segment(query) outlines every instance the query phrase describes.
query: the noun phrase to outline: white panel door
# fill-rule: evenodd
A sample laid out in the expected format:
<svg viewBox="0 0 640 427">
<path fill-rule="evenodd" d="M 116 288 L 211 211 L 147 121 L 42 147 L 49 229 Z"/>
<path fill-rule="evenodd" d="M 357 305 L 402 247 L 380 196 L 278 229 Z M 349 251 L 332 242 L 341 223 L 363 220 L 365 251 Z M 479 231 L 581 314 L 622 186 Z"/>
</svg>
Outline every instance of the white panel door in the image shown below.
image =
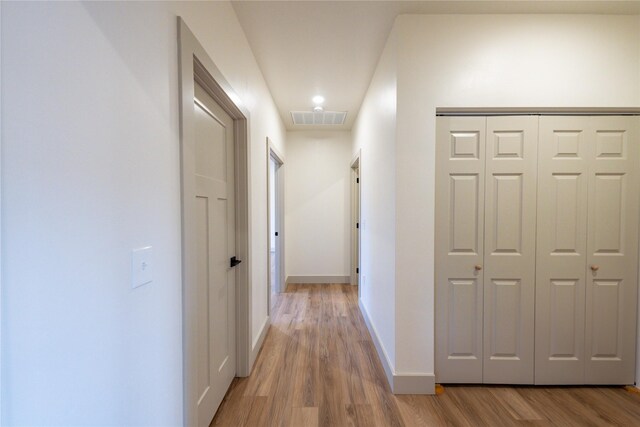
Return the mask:
<svg viewBox="0 0 640 427">
<path fill-rule="evenodd" d="M 585 284 L 588 170 L 593 154 L 589 124 L 589 117 L 565 117 L 543 116 L 539 121 L 538 198 L 537 212 L 538 230 L 537 235 L 535 375 L 535 384 L 583 384 L 584 360 Z"/>
<path fill-rule="evenodd" d="M 535 264 L 538 116 L 487 117 L 486 145 L 484 261 L 484 342 L 483 383 L 533 384 Z"/>
<path fill-rule="evenodd" d="M 197 244 L 197 288 L 198 296 L 197 319 L 198 425 L 208 427 L 236 372 L 235 361 L 235 270 L 229 266 L 235 251 L 234 151 L 233 140 L 233 121 L 203 89 L 196 84 L 194 106 L 196 121 L 195 125 L 196 143 L 195 151 Z"/>
<path fill-rule="evenodd" d="M 438 166 L 436 180 L 436 259 L 436 380 L 443 383 L 482 383 L 482 372 L 483 277 L 480 269 L 483 261 L 484 195 L 485 117 L 437 117 L 436 161 Z"/>
<path fill-rule="evenodd" d="M 593 141 L 593 159 L 590 164 L 589 182 L 586 287 L 585 384 L 633 384 L 635 373 L 638 238 L 638 180 L 639 138 L 637 117 L 593 117 L 590 122 Z"/>
</svg>

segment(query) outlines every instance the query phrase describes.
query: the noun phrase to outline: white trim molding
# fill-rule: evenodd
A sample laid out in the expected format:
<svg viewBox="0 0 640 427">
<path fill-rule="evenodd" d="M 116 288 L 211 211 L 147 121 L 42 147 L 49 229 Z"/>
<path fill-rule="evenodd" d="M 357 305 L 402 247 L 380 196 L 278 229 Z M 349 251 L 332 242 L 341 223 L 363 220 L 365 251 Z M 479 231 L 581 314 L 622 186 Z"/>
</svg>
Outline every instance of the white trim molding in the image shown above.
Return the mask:
<svg viewBox="0 0 640 427">
<path fill-rule="evenodd" d="M 292 283 L 301 284 L 350 284 L 350 276 L 324 276 L 287 276 L 286 283 L 288 284 Z"/>
<path fill-rule="evenodd" d="M 393 367 L 381 342 L 366 309 L 360 300 L 359 307 L 366 325 L 378 354 L 378 356 L 381 362 L 391 389 L 394 394 L 435 394 L 435 373 L 417 373 L 395 372 Z"/>
<path fill-rule="evenodd" d="M 267 279 L 268 283 L 267 297 L 268 305 L 268 313 L 271 314 L 272 304 L 271 296 L 274 292 L 273 287 L 275 287 L 275 293 L 279 293 L 283 292 L 286 286 L 285 275 L 285 243 L 286 239 L 285 224 L 285 162 L 284 157 L 277 149 L 270 138 L 266 137 L 267 157 L 267 162 L 266 166 L 267 174 L 266 184 L 267 188 L 267 265 L 268 275 Z M 271 204 L 271 194 L 270 184 L 272 180 L 270 162 L 272 159 L 276 163 L 275 184 L 275 195 L 276 229 L 272 231 Z M 276 284 L 271 283 L 272 279 L 271 262 L 271 246 L 270 244 L 274 231 L 278 231 L 278 239 L 276 239 L 276 248 L 278 267 L 277 271 L 278 275 Z"/>
<path fill-rule="evenodd" d="M 351 182 L 350 187 L 351 221 L 350 225 L 351 229 L 350 236 L 350 258 L 351 262 L 350 271 L 351 276 L 350 281 L 352 285 L 358 285 L 358 299 L 361 295 L 361 273 L 359 270 L 362 264 L 361 255 L 362 242 L 361 233 L 362 228 L 358 225 L 362 222 L 361 217 L 362 194 L 361 187 L 362 174 L 361 169 L 361 149 L 359 149 L 350 164 L 350 178 Z"/>
<path fill-rule="evenodd" d="M 249 365 L 252 369 L 255 361 L 262 347 L 264 341 L 270 328 L 271 324 L 269 316 L 267 316 L 262 326 L 259 334 L 255 342 L 253 343 L 250 356 L 250 363 Z"/>
<path fill-rule="evenodd" d="M 519 115 L 551 115 L 574 116 L 582 116 L 586 115 L 590 116 L 599 115 L 640 115 L 640 108 L 636 107 L 620 108 L 598 107 L 543 107 L 531 108 L 505 107 L 491 108 L 477 107 L 445 108 L 438 107 L 436 110 L 436 116 L 501 116 L 506 115 L 510 116 Z"/>
</svg>

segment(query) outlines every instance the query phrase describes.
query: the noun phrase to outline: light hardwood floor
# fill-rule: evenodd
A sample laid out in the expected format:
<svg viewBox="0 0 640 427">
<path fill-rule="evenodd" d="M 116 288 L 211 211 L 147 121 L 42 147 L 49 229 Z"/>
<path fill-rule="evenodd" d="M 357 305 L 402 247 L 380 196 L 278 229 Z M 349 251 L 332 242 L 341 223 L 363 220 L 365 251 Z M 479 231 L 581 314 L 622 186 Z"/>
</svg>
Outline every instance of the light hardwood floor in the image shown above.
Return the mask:
<svg viewBox="0 0 640 427">
<path fill-rule="evenodd" d="M 292 426 L 297 427 L 330 426 L 500 426 L 523 425 L 593 426 L 640 426 L 640 395 L 618 387 L 543 387 L 446 386 L 443 393 L 435 396 L 391 394 L 374 347 L 357 305 L 357 288 L 349 285 L 305 285 L 289 285 L 286 292 L 277 297 L 272 315 L 272 325 L 250 377 L 234 380 L 211 426 Z"/>
</svg>

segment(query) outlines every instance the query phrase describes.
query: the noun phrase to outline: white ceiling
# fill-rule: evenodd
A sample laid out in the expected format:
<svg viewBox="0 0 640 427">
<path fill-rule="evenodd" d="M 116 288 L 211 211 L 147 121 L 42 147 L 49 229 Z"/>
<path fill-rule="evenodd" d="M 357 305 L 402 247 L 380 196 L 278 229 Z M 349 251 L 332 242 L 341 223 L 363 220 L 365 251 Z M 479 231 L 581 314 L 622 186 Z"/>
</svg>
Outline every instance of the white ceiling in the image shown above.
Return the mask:
<svg viewBox="0 0 640 427">
<path fill-rule="evenodd" d="M 351 129 L 396 16 L 400 14 L 419 13 L 588 13 L 640 14 L 640 1 L 525 1 L 454 1 L 450 0 L 426 1 L 257 1 L 232 0 L 233 6 L 287 129 L 291 130 L 310 129 L 346 130 Z M 344 125 L 318 127 L 293 125 L 290 112 L 296 110 L 310 111 L 313 106 L 311 98 L 318 94 L 325 96 L 325 110 L 349 111 Z"/>
</svg>

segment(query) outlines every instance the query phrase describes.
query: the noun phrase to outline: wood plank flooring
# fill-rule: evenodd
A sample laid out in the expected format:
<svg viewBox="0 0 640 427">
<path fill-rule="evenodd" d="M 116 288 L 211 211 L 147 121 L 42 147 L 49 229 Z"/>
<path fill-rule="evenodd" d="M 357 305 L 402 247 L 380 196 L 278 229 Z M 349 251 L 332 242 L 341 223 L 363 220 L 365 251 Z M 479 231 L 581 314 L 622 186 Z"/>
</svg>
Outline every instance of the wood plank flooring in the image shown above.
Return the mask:
<svg viewBox="0 0 640 427">
<path fill-rule="evenodd" d="M 435 396 L 413 395 L 392 395 L 376 352 L 357 305 L 357 288 L 349 285 L 288 285 L 287 291 L 277 297 L 272 315 L 272 325 L 250 377 L 235 379 L 211 425 L 240 427 L 279 426 L 305 427 L 326 426 L 519 426 L 531 425 L 550 426 L 640 426 L 640 394 L 630 392 L 620 387 L 515 387 L 445 386 L 444 393 Z"/>
</svg>

